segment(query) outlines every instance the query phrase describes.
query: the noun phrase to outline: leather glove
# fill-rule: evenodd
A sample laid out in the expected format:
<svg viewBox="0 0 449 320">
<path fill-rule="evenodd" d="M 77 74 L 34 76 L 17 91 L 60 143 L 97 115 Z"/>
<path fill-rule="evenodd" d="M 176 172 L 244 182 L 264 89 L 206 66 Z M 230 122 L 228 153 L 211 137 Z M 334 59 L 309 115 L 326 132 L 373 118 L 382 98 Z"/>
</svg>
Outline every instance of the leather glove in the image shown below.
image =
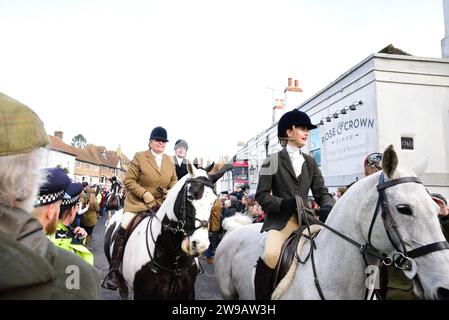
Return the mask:
<svg viewBox="0 0 449 320">
<path fill-rule="evenodd" d="M 320 221 L 325 222 L 332 208 L 333 207 L 329 205 L 325 205 L 319 208 L 320 209 L 315 209 L 316 214 L 319 216 Z"/>
<path fill-rule="evenodd" d="M 143 199 L 144 203 L 148 205 L 152 202 L 154 201 L 154 197 L 150 192 L 146 191 L 143 195 Z"/>
<path fill-rule="evenodd" d="M 281 202 L 281 208 L 280 206 L 281 212 L 291 212 L 296 210 L 296 200 L 293 198 L 284 198 Z"/>
</svg>

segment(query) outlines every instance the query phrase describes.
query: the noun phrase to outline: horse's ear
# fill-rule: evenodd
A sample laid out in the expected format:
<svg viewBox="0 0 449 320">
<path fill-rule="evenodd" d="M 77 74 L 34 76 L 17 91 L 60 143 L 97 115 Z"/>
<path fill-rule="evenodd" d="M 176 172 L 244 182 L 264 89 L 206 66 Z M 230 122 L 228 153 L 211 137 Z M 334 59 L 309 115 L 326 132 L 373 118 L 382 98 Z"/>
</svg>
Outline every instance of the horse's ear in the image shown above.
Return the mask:
<svg viewBox="0 0 449 320">
<path fill-rule="evenodd" d="M 209 180 L 213 183 L 215 184 L 218 179 L 220 179 L 227 171 L 232 170 L 232 163 L 228 163 L 224 165 L 220 170 L 213 174 L 209 175 Z"/>
<path fill-rule="evenodd" d="M 211 171 L 213 168 L 215 164 L 213 161 L 210 165 L 205 168 L 205 170 L 207 173 Z"/>
<path fill-rule="evenodd" d="M 197 158 L 196 157 L 193 161 L 193 165 L 197 170 L 200 166 L 200 162 L 199 164 L 200 160 Z"/>
<path fill-rule="evenodd" d="M 382 167 L 385 174 L 390 178 L 392 178 L 398 164 L 398 158 L 393 146 L 394 145 L 390 145 L 384 152 L 383 154 L 382 161 Z"/>
<path fill-rule="evenodd" d="M 189 160 L 187 163 L 187 169 L 190 174 L 195 177 L 196 175 L 197 168 L 196 168 L 194 164 L 192 164 Z"/>
</svg>

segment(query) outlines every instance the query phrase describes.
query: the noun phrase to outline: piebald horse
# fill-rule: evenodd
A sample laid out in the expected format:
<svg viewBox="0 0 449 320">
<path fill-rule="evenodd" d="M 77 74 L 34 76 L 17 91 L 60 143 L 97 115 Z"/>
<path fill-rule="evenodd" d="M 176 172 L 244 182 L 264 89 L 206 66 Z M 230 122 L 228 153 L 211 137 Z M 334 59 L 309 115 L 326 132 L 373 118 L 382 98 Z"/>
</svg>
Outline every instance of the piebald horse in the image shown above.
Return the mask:
<svg viewBox="0 0 449 320">
<path fill-rule="evenodd" d="M 194 258 L 202 254 L 209 247 L 208 224 L 212 206 L 217 198 L 214 189 L 215 182 L 228 170 L 229 166 L 225 167 L 213 174 L 207 174 L 212 171 L 213 164 L 205 169 L 195 167 L 189 164 L 188 169 L 189 173 L 181 179 L 169 190 L 166 199 L 156 213 L 145 218 L 136 228 L 127 241 L 123 257 L 122 268 L 122 273 L 127 284 L 134 292 L 134 299 L 195 299 L 194 285 L 198 271 L 198 267 Z M 120 224 L 123 217 L 123 210 L 119 210 L 110 220 L 107 226 L 105 237 L 105 253 L 109 260 L 113 245 L 112 241 L 114 232 Z M 128 295 L 120 292 L 122 298 Z"/>
<path fill-rule="evenodd" d="M 327 227 L 323 227 L 314 240 L 315 246 L 311 246 L 310 241 L 306 243 L 296 259 L 301 261 L 297 266 L 293 279 L 278 298 L 283 299 L 365 299 L 372 296 L 371 276 L 380 262 L 402 270 L 406 276 L 414 281 L 414 291 L 417 296 L 428 299 L 449 299 L 449 246 L 444 236 L 437 216 L 439 209 L 419 179 L 415 176 L 397 167 L 398 159 L 392 145 L 383 154 L 383 170 L 361 180 L 356 183 L 337 201 L 326 222 Z M 258 258 L 263 252 L 265 233 L 260 233 L 261 223 L 238 228 L 222 239 L 216 251 L 215 260 L 215 271 L 221 293 L 224 299 L 254 299 L 254 267 Z M 368 295 L 367 286 L 371 291 Z"/>
</svg>

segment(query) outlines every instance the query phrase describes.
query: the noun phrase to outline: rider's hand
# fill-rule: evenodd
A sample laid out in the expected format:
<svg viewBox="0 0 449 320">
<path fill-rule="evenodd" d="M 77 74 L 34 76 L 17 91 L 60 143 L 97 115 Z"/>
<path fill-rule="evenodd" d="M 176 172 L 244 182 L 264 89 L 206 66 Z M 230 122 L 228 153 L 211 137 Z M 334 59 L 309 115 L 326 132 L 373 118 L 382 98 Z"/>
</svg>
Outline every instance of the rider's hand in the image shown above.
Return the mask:
<svg viewBox="0 0 449 320">
<path fill-rule="evenodd" d="M 153 195 L 150 192 L 146 191 L 143 195 L 143 199 L 144 203 L 148 205 L 155 200 Z"/>
<path fill-rule="evenodd" d="M 281 208 L 280 206 L 281 212 L 291 212 L 296 210 L 296 200 L 293 198 L 284 198 L 281 202 Z"/>
<path fill-rule="evenodd" d="M 330 205 L 325 205 L 319 208 L 320 209 L 315 209 L 316 214 L 319 216 L 320 221 L 325 222 L 332 208 Z"/>
</svg>

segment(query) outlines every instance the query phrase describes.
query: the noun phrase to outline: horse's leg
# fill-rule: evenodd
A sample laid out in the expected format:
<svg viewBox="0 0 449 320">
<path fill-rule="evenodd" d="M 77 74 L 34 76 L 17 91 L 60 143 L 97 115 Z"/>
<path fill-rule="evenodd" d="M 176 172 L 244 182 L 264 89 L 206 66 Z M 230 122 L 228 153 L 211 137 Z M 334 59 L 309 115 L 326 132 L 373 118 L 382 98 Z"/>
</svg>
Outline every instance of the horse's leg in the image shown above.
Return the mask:
<svg viewBox="0 0 449 320">
<path fill-rule="evenodd" d="M 128 288 L 125 283 L 125 285 L 122 286 L 118 289 L 119 293 L 120 296 L 122 300 L 129 300 L 128 293 Z"/>
</svg>

